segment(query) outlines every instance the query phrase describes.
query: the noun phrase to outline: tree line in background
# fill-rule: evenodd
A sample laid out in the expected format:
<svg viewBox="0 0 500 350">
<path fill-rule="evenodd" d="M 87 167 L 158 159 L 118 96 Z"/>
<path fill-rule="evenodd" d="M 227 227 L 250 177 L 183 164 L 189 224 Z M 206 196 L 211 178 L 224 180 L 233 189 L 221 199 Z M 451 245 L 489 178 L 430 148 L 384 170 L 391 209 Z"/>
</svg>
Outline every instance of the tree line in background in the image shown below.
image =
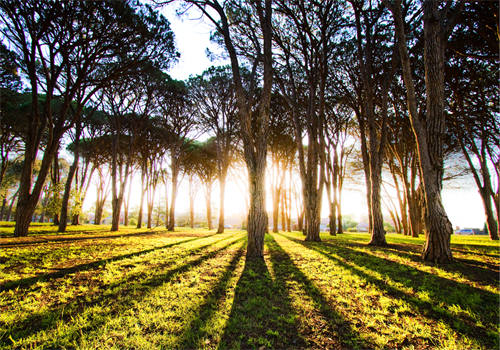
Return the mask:
<svg viewBox="0 0 500 350">
<path fill-rule="evenodd" d="M 77 225 L 82 204 L 93 178 L 97 189 L 94 220 L 99 225 L 109 194 L 112 208 L 112 231 L 118 230 L 121 210 L 128 222 L 132 176 L 137 173 L 141 179 L 141 196 L 137 226 L 141 228 L 145 204 L 148 228 L 152 226 L 152 214 L 160 187 L 164 190 L 166 228 L 174 231 L 176 198 L 180 182 L 184 176 L 189 183 L 190 225 L 194 223 L 194 189 L 197 182 L 204 185 L 208 225 L 211 230 L 211 193 L 217 181 L 220 193 L 217 232 L 224 231 L 224 198 L 226 181 L 231 171 L 245 162 L 248 174 L 248 257 L 263 256 L 263 236 L 269 226 L 265 203 L 266 171 L 270 176 L 273 231 L 292 228 L 292 214 L 307 240 L 319 241 L 322 196 L 326 195 L 330 213 L 329 228 L 331 234 L 342 233 L 342 191 L 347 173 L 358 167 L 365 175 L 371 245 L 386 245 L 382 206 L 387 183 L 396 190 L 395 202 L 385 203 L 398 232 L 413 236 L 426 235 L 422 259 L 435 262 L 451 261 L 450 237 L 453 231 L 441 199 L 445 163 L 458 157 L 472 174 L 484 204 L 487 227 L 491 239 L 499 239 L 500 133 L 498 115 L 498 15 L 498 2 L 363 0 L 309 2 L 297 1 L 179 1 L 184 12 L 196 7 L 214 26 L 213 39 L 222 46 L 231 65 L 211 68 L 185 81 L 176 81 L 165 73 L 178 57 L 169 23 L 155 8 L 138 2 L 34 1 L 2 0 L 0 4 L 4 42 L 0 44 L 1 128 L 0 182 L 2 199 L 1 219 L 16 217 L 15 235 L 25 236 L 38 204 L 43 209 L 39 216 L 50 216 L 63 233 L 69 220 Z M 59 156 L 63 143 L 69 139 L 73 158 L 70 165 Z M 172 1 L 157 2 L 158 7 Z"/>
</svg>

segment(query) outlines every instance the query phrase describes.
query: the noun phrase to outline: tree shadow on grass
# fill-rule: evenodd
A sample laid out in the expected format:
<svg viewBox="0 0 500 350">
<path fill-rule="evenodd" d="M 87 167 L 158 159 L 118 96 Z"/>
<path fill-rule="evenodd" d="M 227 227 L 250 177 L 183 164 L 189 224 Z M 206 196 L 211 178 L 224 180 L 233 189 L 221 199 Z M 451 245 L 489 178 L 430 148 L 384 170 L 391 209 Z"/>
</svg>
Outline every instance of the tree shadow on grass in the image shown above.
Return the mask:
<svg viewBox="0 0 500 350">
<path fill-rule="evenodd" d="M 440 265 L 439 268 L 445 271 L 450 272 L 459 273 L 466 277 L 468 280 L 493 286 L 498 286 L 499 266 L 491 263 L 464 258 L 454 257 L 454 262 Z M 404 245 L 395 244 L 391 244 L 387 247 L 373 247 L 374 250 L 382 252 L 390 252 L 401 257 L 423 265 L 433 266 L 433 264 L 423 261 L 419 252 L 414 249 L 409 248 Z M 475 255 L 482 255 L 480 252 Z"/>
<path fill-rule="evenodd" d="M 463 334 L 487 348 L 498 348 L 498 337 L 496 333 L 496 326 L 499 315 L 497 306 L 499 302 L 499 296 L 493 293 L 478 289 L 395 262 L 342 246 L 324 243 L 306 242 L 284 235 L 282 236 L 305 247 L 319 253 L 345 269 L 357 275 L 370 283 L 376 285 L 378 289 L 390 296 L 403 300 L 412 306 L 414 311 L 434 320 L 443 322 L 458 333 Z M 366 268 L 379 273 L 407 287 L 412 288 L 417 292 L 427 292 L 430 301 L 423 300 L 396 287 L 388 285 L 385 280 L 366 273 L 362 268 Z M 478 325 L 472 317 L 464 313 L 454 314 L 441 307 L 440 303 L 451 306 L 458 305 L 464 310 L 469 310 L 486 326 Z"/>
<path fill-rule="evenodd" d="M 308 344 L 309 346 L 329 349 L 370 349 L 375 347 L 375 345 L 360 337 L 352 328 L 349 322 L 339 313 L 331 307 L 328 301 L 323 294 L 298 267 L 292 260 L 288 254 L 275 240 L 270 234 L 267 243 L 269 249 L 271 262 L 276 275 L 277 284 L 282 288 L 286 288 L 286 281 L 291 280 L 297 283 L 304 292 L 313 300 L 315 309 L 327 323 L 311 324 L 304 331 L 309 333 L 309 338 L 313 338 L 313 344 Z M 315 323 L 314 316 L 310 315 L 308 322 Z M 321 337 L 317 336 L 321 333 Z"/>
<path fill-rule="evenodd" d="M 156 231 L 145 231 L 143 232 L 128 233 L 91 236 L 69 237 L 62 237 L 61 238 L 62 234 L 55 235 L 52 237 L 36 240 L 19 241 L 12 242 L 0 243 L 0 247 L 18 247 L 35 245 L 47 243 L 53 244 L 87 240 L 100 239 L 112 239 L 116 238 L 137 237 L 151 235 L 161 233 Z M 96 233 L 100 231 L 109 231 L 109 229 L 105 230 L 87 231 L 71 232 L 66 235 L 76 234 L 80 235 Z M 47 232 L 48 236 L 52 232 Z"/>
<path fill-rule="evenodd" d="M 235 288 L 235 294 L 229 318 L 225 329 L 218 347 L 220 349 L 250 349 L 255 348 L 292 349 L 303 348 L 307 345 L 299 333 L 296 323 L 297 316 L 291 305 L 290 297 L 281 279 L 274 282 L 263 258 L 256 258 L 252 259 L 246 259 L 244 269 Z"/>
<path fill-rule="evenodd" d="M 46 243 L 51 244 L 65 243 L 68 242 L 89 240 L 108 239 L 136 237 L 158 235 L 167 233 L 164 231 L 159 231 L 151 230 L 139 232 L 111 234 L 106 235 L 92 236 L 62 237 L 60 236 L 77 234 L 80 235 L 96 233 L 103 231 L 109 231 L 109 229 L 105 229 L 101 230 L 70 232 L 66 234 L 59 234 L 40 240 L 30 240 L 10 242 L 0 243 L 0 247 L 14 248 L 28 246 L 33 246 Z M 167 235 L 168 238 L 179 237 L 209 237 L 215 235 L 215 232 L 208 235 L 202 235 L 188 232 L 184 233 L 177 232 L 173 233 L 169 232 Z M 46 234 L 50 236 L 51 231 Z"/>
<path fill-rule="evenodd" d="M 176 348 L 183 349 L 198 349 L 204 346 L 203 342 L 213 343 L 207 328 L 209 322 L 217 311 L 217 309 L 227 296 L 229 285 L 236 269 L 244 253 L 244 246 L 242 246 L 233 257 L 222 275 L 218 279 L 209 294 L 205 296 L 205 300 L 203 304 L 199 305 L 194 313 L 197 315 L 185 328 Z"/>
<path fill-rule="evenodd" d="M 439 269 L 449 272 L 459 273 L 466 277 L 468 280 L 477 282 L 484 285 L 497 286 L 498 284 L 499 266 L 491 263 L 470 259 L 453 257 L 455 262 L 439 265 Z M 435 266 L 433 263 L 423 261 L 420 254 L 421 246 L 410 244 L 391 243 L 384 247 L 370 247 L 370 250 L 384 254 L 388 252 L 407 259 L 422 265 Z M 343 246 L 358 247 L 366 250 L 367 245 L 355 242 L 346 243 L 342 242 L 333 243 L 330 241 L 322 242 L 324 246 L 329 246 L 336 247 Z M 475 253 L 475 255 L 486 255 L 479 253 Z"/>
<path fill-rule="evenodd" d="M 0 292 L 12 290 L 20 287 L 27 288 L 40 281 L 46 281 L 51 279 L 63 277 L 72 273 L 94 269 L 104 266 L 108 263 L 122 260 L 135 257 L 155 251 L 163 249 L 209 237 L 214 235 L 212 235 L 201 237 L 193 238 L 160 246 L 132 253 L 117 256 L 89 263 L 81 264 L 66 268 L 62 268 L 57 271 L 37 276 L 25 278 L 13 281 L 10 281 L 0 284 Z"/>
<path fill-rule="evenodd" d="M 224 245 L 180 266 L 157 273 L 150 277 L 140 280 L 142 274 L 136 275 L 127 275 L 126 278 L 105 286 L 102 293 L 90 295 L 86 298 L 76 298 L 49 310 L 34 313 L 24 319 L 17 322 L 4 334 L 0 338 L 0 346 L 12 346 L 10 338 L 15 341 L 54 327 L 60 320 L 69 322 L 90 307 L 100 305 L 113 305 L 112 312 L 104 309 L 96 314 L 92 314 L 92 323 L 75 331 L 71 336 L 75 342 L 83 334 L 102 326 L 106 321 L 106 317 L 117 315 L 133 306 L 137 300 L 141 300 L 154 289 L 169 281 L 178 274 L 185 273 L 206 261 L 215 257 L 229 247 L 240 242 L 245 238 L 241 238 Z M 169 261 L 163 265 L 157 266 L 155 271 L 161 270 L 172 265 L 175 261 Z"/>
</svg>

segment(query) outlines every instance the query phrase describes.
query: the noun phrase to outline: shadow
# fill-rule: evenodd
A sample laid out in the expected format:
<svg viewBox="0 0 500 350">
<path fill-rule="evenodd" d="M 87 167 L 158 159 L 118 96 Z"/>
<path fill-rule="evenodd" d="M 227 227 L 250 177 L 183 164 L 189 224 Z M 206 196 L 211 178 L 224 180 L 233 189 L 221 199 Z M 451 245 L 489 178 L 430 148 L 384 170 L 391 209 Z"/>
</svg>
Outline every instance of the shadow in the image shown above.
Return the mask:
<svg viewBox="0 0 500 350">
<path fill-rule="evenodd" d="M 103 232 L 110 232 L 110 226 L 106 227 L 97 227 L 91 230 L 73 230 L 69 229 L 64 232 L 58 232 L 58 225 L 50 225 L 50 227 L 53 227 L 53 230 L 41 230 L 36 228 L 41 226 L 44 227 L 43 225 L 38 226 L 30 226 L 27 236 L 17 237 L 13 233 L 4 233 L 0 234 L 0 238 L 24 238 L 36 236 L 45 235 L 65 236 L 75 234 L 89 234 Z M 68 227 L 72 227 L 69 224 Z"/>
<path fill-rule="evenodd" d="M 269 251 L 271 263 L 276 275 L 276 279 L 278 287 L 284 289 L 288 288 L 286 282 L 291 280 L 297 283 L 300 288 L 314 301 L 315 308 L 322 317 L 328 323 L 320 322 L 305 330 L 314 343 L 307 345 L 308 347 L 334 349 L 334 348 L 351 349 L 371 349 L 377 347 L 373 344 L 369 343 L 366 339 L 362 339 L 352 328 L 348 321 L 339 313 L 333 309 L 328 301 L 323 294 L 298 267 L 292 260 L 289 254 L 275 241 L 274 237 L 270 235 L 267 244 Z M 314 315 L 308 315 L 310 319 L 308 321 L 314 322 Z M 317 337 L 320 333 L 321 337 Z"/>
<path fill-rule="evenodd" d="M 499 314 L 498 308 L 491 309 L 491 305 L 498 305 L 500 300 L 498 295 L 441 277 L 398 263 L 369 254 L 338 245 L 302 241 L 282 234 L 283 237 L 319 253 L 343 268 L 357 275 L 366 281 L 375 285 L 379 290 L 392 297 L 403 300 L 412 306 L 412 310 L 436 321 L 441 321 L 457 332 L 475 340 L 486 348 L 498 348 L 498 337 L 495 330 Z M 386 281 L 366 273 L 362 268 L 375 271 L 409 288 L 413 288 L 417 292 L 426 292 L 429 296 L 430 301 L 423 300 L 395 287 L 388 285 Z M 480 325 L 468 314 L 453 314 L 443 308 L 440 304 L 449 305 L 458 305 L 464 310 L 469 310 L 481 320 Z M 338 255 L 339 259 L 331 254 Z"/>
<path fill-rule="evenodd" d="M 182 336 L 181 336 L 176 348 L 183 349 L 198 349 L 203 346 L 202 342 L 206 339 L 207 343 L 211 343 L 209 332 L 207 332 L 207 324 L 214 315 L 218 307 L 227 296 L 228 289 L 232 278 L 245 250 L 243 245 L 241 246 L 233 257 L 223 273 L 218 279 L 210 292 L 205 297 L 205 302 L 198 306 L 196 311 L 193 313 L 198 316 L 190 322 L 185 328 Z"/>
<path fill-rule="evenodd" d="M 494 286 L 498 285 L 498 278 L 500 271 L 500 267 L 490 263 L 463 258 L 454 257 L 454 262 L 446 264 L 439 265 L 439 268 L 445 271 L 459 273 L 466 277 L 468 280 L 476 282 L 480 284 Z M 416 248 L 405 244 L 396 244 L 392 243 L 385 247 L 371 247 L 371 250 L 383 253 L 390 252 L 400 257 L 405 258 L 422 265 L 434 266 L 432 263 L 426 262 L 421 259 L 420 251 L 421 247 Z M 348 245 L 365 249 L 366 249 L 366 245 L 355 243 L 351 243 Z M 340 246 L 329 242 L 325 242 L 326 246 L 336 247 Z M 475 255 L 482 255 L 484 254 L 478 253 Z"/>
<path fill-rule="evenodd" d="M 168 282 L 178 274 L 185 273 L 201 264 L 205 261 L 214 258 L 221 252 L 233 245 L 244 240 L 243 237 L 222 246 L 172 269 L 168 269 L 176 261 L 170 261 L 156 267 L 155 271 L 167 268 L 167 270 L 140 281 L 141 274 L 134 275 L 102 287 L 102 293 L 95 293 L 85 298 L 76 297 L 71 300 L 52 309 L 41 312 L 36 312 L 24 319 L 18 321 L 9 329 L 9 333 L 1 334 L 0 339 L 0 346 L 12 346 L 12 341 L 30 336 L 38 332 L 52 328 L 61 321 L 70 322 L 87 309 L 102 304 L 107 305 L 92 315 L 92 323 L 83 327 L 72 328 L 73 334 L 70 335 L 76 344 L 77 340 L 82 334 L 96 329 L 106 323 L 106 317 L 118 315 L 134 306 L 137 300 L 141 300 L 154 289 Z"/>
<path fill-rule="evenodd" d="M 209 237 L 214 235 L 212 235 L 188 239 L 177 242 L 132 253 L 117 256 L 89 263 L 81 264 L 66 268 L 62 268 L 57 271 L 40 275 L 7 282 L 0 284 L 0 292 L 12 290 L 20 287 L 27 288 L 40 281 L 44 281 L 56 278 L 64 277 L 65 275 L 82 271 L 99 268 L 108 263 L 122 260 L 142 255 L 158 250 L 164 249 L 178 245 Z"/>
<path fill-rule="evenodd" d="M 263 258 L 251 259 L 246 258 L 243 271 L 237 283 L 232 308 L 219 344 L 217 349 L 238 349 L 261 348 L 284 349 L 304 348 L 306 344 L 299 334 L 296 322 L 297 316 L 291 305 L 290 297 L 287 293 L 287 289 L 280 285 L 280 281 L 274 282 Z"/>
<path fill-rule="evenodd" d="M 478 255 L 496 258 L 500 258 L 500 252 L 497 247 L 497 253 L 495 254 L 491 254 L 491 248 L 487 249 L 488 253 L 476 251 L 471 251 L 459 249 L 456 248 L 457 244 L 452 244 L 452 251 L 455 251 L 465 255 Z M 467 246 L 467 247 L 472 246 L 476 248 L 477 249 L 485 248 L 484 246 L 476 245 L 457 245 L 462 248 L 462 247 Z"/>
<path fill-rule="evenodd" d="M 143 236 L 165 234 L 165 231 L 157 231 L 151 230 L 149 231 L 140 232 L 134 233 L 129 233 L 115 234 L 95 236 L 83 237 L 68 237 L 56 238 L 60 236 L 54 236 L 54 238 L 49 238 L 41 240 L 34 241 L 18 242 L 14 242 L 0 243 L 0 247 L 18 247 L 34 245 L 45 243 L 55 244 L 59 243 L 88 240 L 99 239 L 112 239 L 116 238 L 137 237 Z M 201 237 L 201 235 L 197 234 L 188 233 L 182 234 L 179 233 L 175 234 L 169 234 L 166 236 L 170 238 L 175 237 Z M 72 234 L 87 234 L 94 233 L 97 231 L 90 231 L 86 232 L 82 231 L 77 233 Z M 214 235 L 215 233 L 208 235 L 204 235 L 203 237 L 209 237 Z"/>
</svg>

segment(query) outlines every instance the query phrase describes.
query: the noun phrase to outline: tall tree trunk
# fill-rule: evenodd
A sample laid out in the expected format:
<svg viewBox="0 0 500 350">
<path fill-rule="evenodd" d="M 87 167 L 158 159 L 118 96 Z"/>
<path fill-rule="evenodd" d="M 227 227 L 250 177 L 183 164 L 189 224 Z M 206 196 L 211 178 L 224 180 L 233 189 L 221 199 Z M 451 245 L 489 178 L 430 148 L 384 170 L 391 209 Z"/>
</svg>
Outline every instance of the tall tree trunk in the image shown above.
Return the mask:
<svg viewBox="0 0 500 350">
<path fill-rule="evenodd" d="M 465 146 L 461 140 L 459 140 L 462 150 L 462 151 L 468 163 L 477 186 L 482 200 L 486 218 L 486 222 L 489 235 L 492 240 L 499 240 L 498 229 L 498 225 L 494 215 L 491 200 L 493 194 L 491 190 L 491 179 L 488 167 L 486 163 L 486 157 L 484 144 L 482 145 L 481 154 L 475 144 L 472 144 L 472 150 L 479 160 L 481 177 L 480 178 L 477 170 Z"/>
<path fill-rule="evenodd" d="M 329 229 L 330 235 L 335 236 L 337 231 L 337 226 L 336 207 L 336 203 L 332 202 L 329 202 L 330 206 L 329 225 Z"/>
<path fill-rule="evenodd" d="M 65 185 L 60 214 L 60 220 L 58 230 L 58 232 L 64 232 L 66 231 L 68 215 L 68 206 L 71 189 L 72 182 L 78 166 L 79 158 L 79 143 L 81 132 L 81 124 L 77 122 L 75 132 L 75 139 L 74 143 L 75 145 L 73 162 L 70 167 Z"/>
<path fill-rule="evenodd" d="M 94 217 L 94 224 L 96 225 L 100 225 L 102 221 L 103 207 L 100 202 L 96 202 L 96 205 Z"/>
<path fill-rule="evenodd" d="M 248 166 L 250 202 L 249 212 L 247 221 L 248 225 L 248 237 L 247 258 L 259 257 L 263 257 L 264 239 L 265 233 L 268 226 L 268 219 L 265 206 L 265 154 L 260 153 L 254 163 Z"/>
<path fill-rule="evenodd" d="M 189 224 L 191 228 L 194 228 L 194 194 L 193 177 L 191 174 L 189 177 Z"/>
<path fill-rule="evenodd" d="M 225 222 L 224 218 L 225 216 L 224 212 L 225 206 L 225 189 L 227 173 L 227 166 L 222 172 L 220 176 L 219 177 L 219 192 L 220 197 L 219 204 L 219 213 L 218 226 L 217 233 L 223 233 L 224 231 Z"/>
<path fill-rule="evenodd" d="M 426 118 L 423 122 L 418 114 L 415 91 L 406 44 L 400 1 L 390 8 L 394 16 L 401 62 L 403 69 L 403 78 L 406 88 L 410 119 L 416 139 L 421 171 L 422 180 L 424 187 L 426 240 L 422 254 L 423 260 L 439 263 L 452 262 L 452 256 L 450 240 L 453 229 L 442 203 L 441 196 L 443 169 L 443 143 L 445 127 L 444 108 L 444 37 L 441 21 L 442 14 L 439 13 L 439 3 L 431 0 L 425 0 L 423 4 L 424 20 L 424 60 L 426 95 Z"/>
<path fill-rule="evenodd" d="M 129 222 L 129 214 L 130 202 L 132 183 L 131 179 L 130 179 L 127 193 L 127 197 L 126 202 L 124 199 L 124 225 L 127 226 L 128 226 Z"/>
<path fill-rule="evenodd" d="M 14 204 L 19 192 L 19 188 L 14 194 L 11 199 L 11 201 L 8 210 L 6 214 L 6 221 L 10 221 L 13 207 Z"/>
<path fill-rule="evenodd" d="M 0 211 L 0 221 L 3 221 L 4 217 L 5 209 L 7 204 L 7 200 L 8 190 L 7 190 L 4 195 L 4 196 L 2 200 L 2 205 Z"/>
<path fill-rule="evenodd" d="M 143 164 L 141 171 L 141 193 L 140 197 L 139 210 L 137 224 L 136 228 L 140 229 L 142 226 L 143 212 L 144 194 L 146 190 L 145 180 L 146 174 L 146 168 Z"/>
<path fill-rule="evenodd" d="M 165 181 L 165 226 L 168 230 L 169 222 L 169 204 L 168 187 L 168 183 L 169 182 Z"/>
<path fill-rule="evenodd" d="M 168 225 L 167 227 L 168 231 L 174 231 L 175 225 L 175 206 L 177 191 L 178 183 L 178 174 L 179 170 L 177 165 L 174 159 L 171 166 L 172 176 L 171 199 L 169 215 Z"/>
<path fill-rule="evenodd" d="M 276 187 L 272 189 L 273 210 L 273 232 L 276 233 L 280 230 L 278 228 L 279 222 L 279 213 L 280 193 L 280 189 L 277 185 Z"/>
<path fill-rule="evenodd" d="M 29 227 L 41 192 L 50 168 L 52 162 L 58 148 L 59 143 L 50 140 L 45 150 L 44 154 L 35 184 L 31 191 L 32 180 L 33 164 L 37 154 L 36 146 L 29 142 L 26 143 L 24 160 L 20 179 L 18 199 L 15 214 L 16 213 L 14 235 L 18 237 L 23 236 L 27 236 Z"/>
<path fill-rule="evenodd" d="M 152 228 L 152 216 L 153 206 L 153 202 L 148 202 L 147 208 L 148 206 L 147 223 L 147 228 L 150 229 Z"/>
<path fill-rule="evenodd" d="M 282 189 L 281 202 L 281 227 L 282 231 L 286 231 L 286 190 L 284 189 Z"/>
<path fill-rule="evenodd" d="M 381 165 L 380 168 L 371 170 L 371 182 L 372 186 L 371 191 L 371 201 L 372 217 L 373 223 L 371 241 L 370 239 L 369 245 L 382 246 L 386 245 L 385 232 L 383 224 L 383 218 L 381 204 L 381 198 L 380 194 L 381 184 Z"/>
<path fill-rule="evenodd" d="M 211 183 L 207 183 L 206 186 L 205 194 L 206 204 L 206 210 L 207 220 L 208 230 L 212 230 L 212 219 L 211 200 L 212 185 Z"/>
</svg>

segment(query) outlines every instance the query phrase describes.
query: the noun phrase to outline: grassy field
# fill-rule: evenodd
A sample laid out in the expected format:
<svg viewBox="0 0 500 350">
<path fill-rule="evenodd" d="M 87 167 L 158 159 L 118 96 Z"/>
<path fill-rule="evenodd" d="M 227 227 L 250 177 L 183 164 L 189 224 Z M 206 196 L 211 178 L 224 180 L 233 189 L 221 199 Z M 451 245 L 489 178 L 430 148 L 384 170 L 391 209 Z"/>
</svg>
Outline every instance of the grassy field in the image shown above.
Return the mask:
<svg viewBox="0 0 500 350">
<path fill-rule="evenodd" d="M 62 235 L 55 233 L 52 225 L 33 226 L 31 236 L 14 239 L 11 224 L 0 223 L 0 348 L 155 349 L 222 349 L 313 348 L 336 349 L 396 348 L 405 349 L 499 349 L 499 244 L 490 242 L 487 237 L 451 237 L 455 262 L 444 266 L 424 265 L 418 256 L 423 240 L 391 234 L 387 236 L 390 247 L 376 248 L 366 246 L 368 234 L 345 234 L 334 237 L 323 234 L 321 243 L 305 243 L 300 233 L 266 234 L 264 260 L 245 263 L 246 234 L 231 230 L 223 234 L 202 230 L 178 229 L 174 233 L 161 230 L 124 228 L 118 233 L 109 233 L 109 226 L 79 226 Z"/>
</svg>

